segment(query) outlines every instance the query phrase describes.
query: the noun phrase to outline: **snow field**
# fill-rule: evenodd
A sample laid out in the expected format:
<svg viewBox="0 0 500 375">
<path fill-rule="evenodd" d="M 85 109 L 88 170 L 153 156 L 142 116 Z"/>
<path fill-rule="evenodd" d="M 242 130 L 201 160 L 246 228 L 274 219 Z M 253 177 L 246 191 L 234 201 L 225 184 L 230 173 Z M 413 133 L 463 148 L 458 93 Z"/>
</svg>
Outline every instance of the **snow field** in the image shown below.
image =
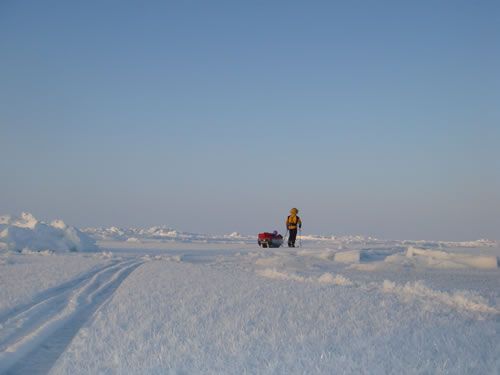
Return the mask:
<svg viewBox="0 0 500 375">
<path fill-rule="evenodd" d="M 109 262 L 109 255 L 97 253 L 91 254 L 54 254 L 46 252 L 27 254 L 21 254 L 13 252 L 0 255 L 0 319 L 10 310 L 44 296 L 45 292 L 50 292 L 52 288 L 56 288 L 67 282 L 79 277 Z"/>
<path fill-rule="evenodd" d="M 177 243 L 224 244 L 250 244 L 255 245 L 257 234 L 245 235 L 235 232 L 224 235 L 211 235 L 178 231 L 166 226 L 155 226 L 148 228 L 119 228 L 114 226 L 105 228 L 87 228 L 82 231 L 96 240 L 106 243 L 113 242 L 137 244 L 140 248 L 142 244 L 167 243 Z M 379 239 L 368 236 L 353 235 L 341 236 L 331 236 L 304 234 L 300 237 L 306 247 L 311 245 L 323 248 L 327 246 L 337 250 L 367 247 L 407 247 L 411 246 L 428 249 L 471 248 L 478 248 L 495 247 L 499 244 L 494 241 L 483 239 L 472 241 L 453 242 L 449 241 L 429 241 L 387 240 Z M 266 230 L 272 232 L 274 228 Z"/>
<path fill-rule="evenodd" d="M 235 232 L 225 235 L 213 235 L 184 232 L 175 230 L 167 226 L 155 226 L 148 228 L 119 228 L 114 226 L 107 228 L 87 228 L 82 231 L 97 240 L 102 241 L 122 241 L 134 243 L 164 241 L 187 243 L 195 242 L 202 243 L 242 243 L 250 241 L 255 242 L 254 236 L 245 236 Z"/>
<path fill-rule="evenodd" d="M 67 253 L 78 249 L 86 235 L 58 221 L 46 224 L 24 213 L 21 218 L 0 217 L 0 346 L 0 373 L 18 374 L 131 373 L 251 373 L 442 374 L 500 373 L 500 274 L 498 269 L 500 249 L 495 242 L 483 240 L 459 243 L 438 241 L 386 241 L 360 236 L 332 237 L 311 236 L 303 241 L 304 249 L 257 249 L 254 237 L 237 234 L 213 236 L 179 232 L 163 227 L 124 230 L 117 228 L 86 230 L 107 251 L 100 253 Z"/>
<path fill-rule="evenodd" d="M 426 250 L 413 247 L 409 247 L 406 253 L 406 257 L 415 259 L 417 262 L 424 263 L 427 267 L 446 268 L 467 268 L 494 269 L 498 268 L 498 260 L 496 256 L 464 254 L 455 254 L 447 252 L 434 250 Z"/>
<path fill-rule="evenodd" d="M 399 296 L 403 301 L 414 300 L 419 300 L 421 304 L 420 308 L 430 311 L 438 311 L 437 305 L 445 305 L 462 312 L 472 312 L 490 314 L 497 317 L 500 313 L 499 308 L 489 306 L 488 301 L 484 298 L 476 293 L 468 291 L 457 291 L 450 293 L 434 290 L 428 287 L 421 281 L 411 283 L 407 283 L 403 285 L 386 280 L 382 284 L 382 290 L 387 293 L 393 293 Z M 480 319 L 484 319 L 484 316 L 478 314 L 470 316 Z"/>
<path fill-rule="evenodd" d="M 500 310 L 494 307 L 490 306 L 487 300 L 476 293 L 468 291 L 456 291 L 453 293 L 448 293 L 434 290 L 426 286 L 424 282 L 420 281 L 404 284 L 400 284 L 387 280 L 380 284 L 372 283 L 365 284 L 354 282 L 342 275 L 333 275 L 330 273 L 325 273 L 318 277 L 306 277 L 294 274 L 267 268 L 268 269 L 258 270 L 256 274 L 270 279 L 283 280 L 288 280 L 302 282 L 313 282 L 345 286 L 355 286 L 370 291 L 377 289 L 387 293 L 393 293 L 399 296 L 403 301 L 418 300 L 421 302 L 421 308 L 428 310 L 438 310 L 437 305 L 446 305 L 457 310 L 465 313 L 470 312 L 476 312 L 496 315 L 500 314 Z M 483 319 L 480 315 L 476 318 Z"/>
<path fill-rule="evenodd" d="M 390 264 L 411 267 L 423 267 L 447 269 L 469 268 L 488 269 L 497 269 L 499 262 L 497 256 L 493 255 L 467 254 L 455 253 L 436 250 L 422 249 L 411 246 L 403 253 L 397 250 L 356 250 L 332 252 L 322 252 L 315 255 L 322 259 L 332 259 L 336 262 L 349 264 L 353 264 L 352 268 L 368 271 L 389 266 Z M 356 265 L 354 264 L 364 263 L 364 265 Z"/>
<path fill-rule="evenodd" d="M 335 276 L 330 273 L 325 273 L 317 278 L 311 277 L 306 277 L 290 273 L 279 271 L 275 269 L 268 269 L 258 270 L 257 273 L 259 275 L 267 278 L 281 280 L 290 280 L 304 282 L 316 282 L 325 284 L 346 285 L 352 285 L 353 283 L 348 279 L 341 275 L 335 275 Z"/>
<path fill-rule="evenodd" d="M 30 303 L 19 307 L 4 316 L 0 322 L 0 372 L 7 371 L 12 374 L 33 373 L 47 373 L 57 358 L 64 350 L 81 326 L 104 301 L 109 297 L 128 274 L 141 264 L 140 260 L 115 261 L 87 273 L 35 299 Z"/>
<path fill-rule="evenodd" d="M 360 272 L 341 268 L 328 258 L 317 264 L 319 257 L 307 256 L 307 249 L 299 254 L 282 252 L 235 252 L 231 255 L 206 255 L 202 261 L 188 255 L 178 258 L 155 258 L 138 268 L 122 283 L 113 296 L 79 332 L 52 369 L 51 374 L 105 373 L 150 374 L 171 373 L 261 373 L 440 374 L 498 373 L 499 363 L 498 308 L 473 291 L 449 292 L 435 290 L 420 282 L 364 282 L 353 278 Z"/>
<path fill-rule="evenodd" d="M 325 252 L 319 252 L 303 250 L 296 253 L 290 252 L 283 252 L 279 255 L 275 255 L 260 257 L 255 261 L 257 274 L 270 279 L 287 280 L 298 282 L 320 283 L 354 287 L 369 291 L 377 290 L 384 293 L 392 293 L 398 296 L 404 302 L 412 301 L 420 304 L 420 308 L 430 311 L 437 311 L 450 308 L 474 318 L 483 319 L 482 313 L 496 316 L 500 315 L 500 308 L 493 306 L 497 303 L 495 300 L 490 302 L 477 291 L 457 289 L 457 284 L 452 292 L 440 291 L 428 286 L 423 280 L 409 281 L 399 272 L 395 274 L 385 274 L 392 279 L 396 278 L 397 282 L 386 279 L 379 281 L 370 280 L 366 281 L 361 280 L 357 274 L 352 272 L 352 265 L 345 265 L 347 259 L 354 260 L 350 251 L 348 257 L 342 257 L 342 262 L 337 264 L 337 253 L 332 256 L 325 256 Z M 499 285 L 500 278 L 497 272 L 491 272 L 483 275 L 483 284 Z M 365 263 L 361 265 L 369 266 L 386 262 L 374 261 L 373 263 Z M 414 273 L 411 278 L 418 277 L 418 273 Z M 467 280 L 467 274 L 461 276 Z M 348 272 L 350 277 L 343 276 Z M 331 271 L 321 273 L 327 269 Z M 449 258 L 454 256 L 450 253 Z M 417 267 L 416 271 L 422 270 Z M 316 259 L 321 259 L 320 263 Z M 422 274 L 422 278 L 427 277 Z"/>
</svg>

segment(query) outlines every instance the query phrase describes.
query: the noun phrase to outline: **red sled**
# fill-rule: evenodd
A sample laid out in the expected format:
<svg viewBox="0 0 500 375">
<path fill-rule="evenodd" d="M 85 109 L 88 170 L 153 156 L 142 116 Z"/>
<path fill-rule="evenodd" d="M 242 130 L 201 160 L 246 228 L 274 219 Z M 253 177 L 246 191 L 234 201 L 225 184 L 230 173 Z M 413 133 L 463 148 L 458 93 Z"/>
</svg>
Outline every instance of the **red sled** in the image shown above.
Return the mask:
<svg viewBox="0 0 500 375">
<path fill-rule="evenodd" d="M 279 248 L 283 243 L 283 236 L 279 234 L 276 232 L 272 233 L 264 232 L 258 234 L 258 244 L 263 248 Z"/>
</svg>

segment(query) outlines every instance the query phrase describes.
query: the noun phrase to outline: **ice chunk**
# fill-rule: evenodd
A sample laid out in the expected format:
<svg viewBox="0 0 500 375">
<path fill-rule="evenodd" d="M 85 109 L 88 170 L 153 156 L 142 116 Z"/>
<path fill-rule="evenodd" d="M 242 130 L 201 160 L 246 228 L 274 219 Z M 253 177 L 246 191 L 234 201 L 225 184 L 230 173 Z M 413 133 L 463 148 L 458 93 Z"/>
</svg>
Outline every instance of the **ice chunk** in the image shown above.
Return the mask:
<svg viewBox="0 0 500 375">
<path fill-rule="evenodd" d="M 28 213 L 23 213 L 20 217 L 10 216 L 2 216 L 0 220 L 0 249 L 18 251 L 41 251 L 48 250 L 57 252 L 94 250 L 98 250 L 94 240 L 74 227 L 66 225 L 62 220 L 56 220 L 49 224 L 42 221 L 38 221 L 34 216 Z"/>
</svg>

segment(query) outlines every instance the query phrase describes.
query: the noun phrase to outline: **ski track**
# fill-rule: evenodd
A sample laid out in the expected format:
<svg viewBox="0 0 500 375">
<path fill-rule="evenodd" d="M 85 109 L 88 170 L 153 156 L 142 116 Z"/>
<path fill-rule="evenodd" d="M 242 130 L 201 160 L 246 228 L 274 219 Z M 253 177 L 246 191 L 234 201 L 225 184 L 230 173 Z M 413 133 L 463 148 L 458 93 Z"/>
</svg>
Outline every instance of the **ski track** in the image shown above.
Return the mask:
<svg viewBox="0 0 500 375">
<path fill-rule="evenodd" d="M 135 269 L 145 262 L 141 260 L 133 259 L 114 263 L 97 269 L 71 281 L 62 284 L 41 295 L 33 302 L 13 309 L 0 316 L 0 374 L 43 374 L 47 373 L 78 331 L 91 317 L 99 308 L 109 300 L 120 285 Z"/>
<path fill-rule="evenodd" d="M 41 292 L 33 298 L 30 302 L 19 305 L 5 311 L 0 314 L 0 329 L 3 327 L 4 323 L 14 316 L 15 316 L 29 309 L 38 304 L 46 301 L 60 294 L 68 293 L 68 290 L 72 290 L 82 283 L 86 281 L 96 273 L 103 270 L 116 265 L 119 261 L 114 261 L 113 263 L 102 266 L 95 267 L 89 271 L 75 278 Z"/>
</svg>

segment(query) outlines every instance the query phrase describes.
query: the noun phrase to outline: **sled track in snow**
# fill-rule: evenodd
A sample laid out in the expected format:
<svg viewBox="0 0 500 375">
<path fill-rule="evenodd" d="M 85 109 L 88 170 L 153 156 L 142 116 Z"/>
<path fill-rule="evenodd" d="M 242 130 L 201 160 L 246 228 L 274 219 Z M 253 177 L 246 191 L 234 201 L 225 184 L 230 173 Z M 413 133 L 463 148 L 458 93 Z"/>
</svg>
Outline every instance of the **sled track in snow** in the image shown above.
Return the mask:
<svg viewBox="0 0 500 375">
<path fill-rule="evenodd" d="M 44 302 L 60 294 L 67 293 L 70 289 L 72 290 L 82 283 L 86 281 L 96 273 L 117 265 L 120 261 L 115 261 L 110 264 L 103 266 L 95 267 L 75 278 L 41 292 L 32 298 L 30 302 L 18 305 L 0 314 L 0 328 L 12 317 L 21 313 L 42 302 Z"/>
<path fill-rule="evenodd" d="M 96 310 L 110 298 L 119 286 L 143 261 L 137 260 L 127 260 L 103 267 L 53 289 L 37 298 L 33 302 L 14 309 L 0 317 L 0 374 L 44 374 L 48 372 L 82 326 L 89 320 Z"/>
</svg>

